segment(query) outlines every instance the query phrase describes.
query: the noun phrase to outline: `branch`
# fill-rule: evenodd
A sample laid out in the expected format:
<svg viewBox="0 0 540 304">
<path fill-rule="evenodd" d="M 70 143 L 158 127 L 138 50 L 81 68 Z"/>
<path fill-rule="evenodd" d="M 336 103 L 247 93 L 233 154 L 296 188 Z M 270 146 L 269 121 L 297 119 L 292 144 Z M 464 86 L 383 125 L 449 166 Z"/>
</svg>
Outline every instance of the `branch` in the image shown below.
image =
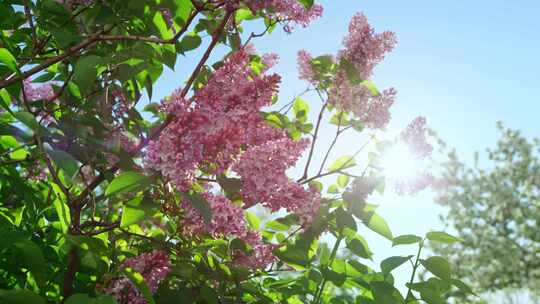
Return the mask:
<svg viewBox="0 0 540 304">
<path fill-rule="evenodd" d="M 96 34 L 89 37 L 85 40 L 77 45 L 70 48 L 64 53 L 55 57 L 52 57 L 46 60 L 42 63 L 19 75 L 10 77 L 4 81 L 0 81 L 0 89 L 22 80 L 45 69 L 54 64 L 74 55 L 82 50 L 92 47 L 99 42 L 121 40 L 144 41 L 155 43 L 166 44 L 175 43 L 178 38 L 185 32 L 199 11 L 195 10 L 189 17 L 184 26 L 173 38 L 165 40 L 151 37 L 127 36 L 103 35 L 109 30 L 102 30 Z"/>
<path fill-rule="evenodd" d="M 270 29 L 271 28 L 279 22 L 277 20 L 275 21 L 270 22 L 263 32 L 259 33 L 252 32 L 248 38 L 243 45 L 244 48 L 253 38 L 256 38 L 264 36 Z"/>
<path fill-rule="evenodd" d="M 25 15 L 27 19 L 30 29 L 31 27 L 32 35 L 32 43 L 35 47 L 37 45 L 36 41 L 37 37 L 36 32 L 33 21 L 30 8 L 29 2 L 28 0 L 24 0 L 23 3 L 24 3 L 24 7 Z"/>
<path fill-rule="evenodd" d="M 321 174 L 324 168 L 324 166 L 332 150 L 336 143 L 338 138 L 341 133 L 341 126 L 343 113 L 341 113 L 339 119 L 336 133 L 334 138 L 331 144 L 326 153 L 319 169 L 318 174 Z"/>
<path fill-rule="evenodd" d="M 104 228 L 99 229 L 84 233 L 83 234 L 87 236 L 92 236 L 96 235 L 113 230 L 120 227 L 120 222 L 118 221 L 119 222 L 109 223 L 98 223 L 100 222 L 93 223 L 97 225 L 95 226 L 100 226 Z M 81 224 L 81 228 L 82 230 L 82 226 Z"/>
<path fill-rule="evenodd" d="M 17 76 L 10 77 L 3 81 L 0 81 L 0 89 L 25 79 L 32 75 L 37 73 L 47 68 L 52 65 L 65 59 L 79 52 L 79 51 L 92 46 L 97 43 L 99 34 L 100 36 L 103 32 L 102 30 L 100 33 L 82 42 L 77 45 L 70 48 L 64 53 L 58 56 L 49 58 L 42 63 L 34 67 L 27 71 L 22 73 Z"/>
<path fill-rule="evenodd" d="M 419 248 L 417 253 L 416 260 L 413 266 L 413 269 L 411 277 L 409 283 L 409 285 L 406 297 L 406 303 L 409 303 L 408 298 L 409 300 L 409 296 L 412 296 L 411 287 L 409 287 L 413 284 L 417 268 L 418 269 L 421 252 L 423 245 L 423 239 L 419 244 Z"/>
<path fill-rule="evenodd" d="M 316 175 L 310 178 L 302 178 L 296 181 L 301 184 L 305 184 L 316 179 L 330 175 L 338 173 L 340 173 L 351 176 L 355 176 L 356 175 L 349 174 L 342 171 L 343 170 L 349 166 L 349 165 L 360 152 L 370 143 L 373 138 L 373 136 L 353 154 L 350 159 L 347 160 L 343 165 L 338 168 L 334 170 L 323 173 L 319 173 Z"/>
<path fill-rule="evenodd" d="M 299 181 L 306 179 L 307 177 L 309 166 L 311 162 L 313 155 L 316 142 L 317 139 L 320 126 L 323 116 L 325 110 L 328 105 L 328 102 L 325 102 L 322 107 L 320 112 L 318 118 L 313 137 L 313 140 L 311 144 L 310 150 L 304 171 L 302 176 Z"/>
<path fill-rule="evenodd" d="M 74 244 L 73 246 L 68 253 L 68 261 L 65 276 L 64 274 L 63 290 L 64 300 L 66 299 L 72 294 L 73 290 L 73 284 L 75 277 L 75 276 L 77 269 L 77 249 Z"/>
<path fill-rule="evenodd" d="M 337 254 L 338 249 L 340 244 L 344 237 L 342 234 L 342 230 L 340 230 L 335 243 L 332 251 L 327 265 L 320 265 L 326 267 L 329 265 L 333 265 L 332 264 Z M 316 304 L 319 303 L 323 294 L 327 280 L 326 276 L 324 276 L 322 281 L 318 289 L 315 294 L 316 295 L 314 300 L 312 303 Z"/>
<path fill-rule="evenodd" d="M 162 44 L 173 44 L 185 33 L 196 16 L 200 11 L 199 9 L 195 9 L 190 15 L 186 21 L 185 25 L 170 39 L 162 39 L 155 37 L 134 36 L 116 35 L 98 35 L 98 40 L 101 41 L 142 41 L 151 43 Z"/>
</svg>

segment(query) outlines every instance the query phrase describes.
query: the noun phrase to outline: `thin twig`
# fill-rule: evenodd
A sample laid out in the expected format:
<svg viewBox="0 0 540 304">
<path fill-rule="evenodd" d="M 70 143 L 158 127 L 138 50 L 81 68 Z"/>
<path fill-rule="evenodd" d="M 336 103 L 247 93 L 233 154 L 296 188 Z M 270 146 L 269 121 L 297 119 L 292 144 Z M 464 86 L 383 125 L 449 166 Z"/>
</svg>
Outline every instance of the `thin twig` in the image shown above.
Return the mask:
<svg viewBox="0 0 540 304">
<path fill-rule="evenodd" d="M 305 179 L 303 178 L 296 181 L 300 183 L 301 184 L 305 184 L 316 179 L 324 177 L 330 175 L 338 173 L 343 173 L 342 169 L 343 170 L 349 166 L 353 161 L 356 156 L 370 143 L 372 138 L 374 137 L 370 137 L 370 140 L 369 140 L 365 143 L 343 164 L 338 168 L 324 173 L 320 173 L 312 177 Z"/>
<path fill-rule="evenodd" d="M 309 166 L 310 166 L 314 151 L 315 146 L 318 136 L 318 134 L 321 122 L 325 111 L 328 105 L 328 102 L 325 102 L 321 108 L 316 125 L 308 157 L 304 170 L 302 177 L 301 176 L 300 181 L 306 179 L 308 174 Z"/>
</svg>

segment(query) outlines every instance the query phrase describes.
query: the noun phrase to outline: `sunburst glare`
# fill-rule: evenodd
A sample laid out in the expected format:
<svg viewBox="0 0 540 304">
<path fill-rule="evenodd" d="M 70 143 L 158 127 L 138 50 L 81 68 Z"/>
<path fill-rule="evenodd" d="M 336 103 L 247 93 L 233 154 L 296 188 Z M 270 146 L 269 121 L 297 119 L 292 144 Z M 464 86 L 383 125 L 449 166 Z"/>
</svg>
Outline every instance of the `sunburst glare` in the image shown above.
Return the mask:
<svg viewBox="0 0 540 304">
<path fill-rule="evenodd" d="M 410 148 L 403 142 L 399 141 L 384 153 L 380 161 L 380 166 L 382 167 L 387 178 L 398 182 L 411 180 L 416 177 L 421 166 L 420 160 L 413 153 Z"/>
</svg>

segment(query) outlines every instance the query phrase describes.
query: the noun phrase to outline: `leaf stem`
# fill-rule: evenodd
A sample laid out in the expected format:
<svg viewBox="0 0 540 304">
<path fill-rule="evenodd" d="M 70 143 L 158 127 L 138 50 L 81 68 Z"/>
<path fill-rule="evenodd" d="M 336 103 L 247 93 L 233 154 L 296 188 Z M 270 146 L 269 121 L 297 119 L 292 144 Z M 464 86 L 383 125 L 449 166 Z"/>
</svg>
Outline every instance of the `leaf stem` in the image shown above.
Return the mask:
<svg viewBox="0 0 540 304">
<path fill-rule="evenodd" d="M 419 263 L 422 247 L 423 249 L 423 241 L 424 240 L 420 241 L 418 251 L 416 257 L 416 259 L 413 266 L 413 270 L 409 283 L 408 290 L 406 298 L 407 303 L 410 296 L 412 296 L 411 285 L 413 284 L 416 271 L 419 265 Z"/>
<path fill-rule="evenodd" d="M 327 265 L 321 265 L 325 267 L 331 266 L 337 254 L 337 251 L 341 242 L 343 239 L 342 230 L 340 230 L 333 248 Z M 327 282 L 326 276 L 323 275 L 323 278 L 319 287 L 316 293 L 316 296 L 313 302 L 315 304 L 320 303 L 322 295 L 323 295 L 324 289 Z"/>
</svg>

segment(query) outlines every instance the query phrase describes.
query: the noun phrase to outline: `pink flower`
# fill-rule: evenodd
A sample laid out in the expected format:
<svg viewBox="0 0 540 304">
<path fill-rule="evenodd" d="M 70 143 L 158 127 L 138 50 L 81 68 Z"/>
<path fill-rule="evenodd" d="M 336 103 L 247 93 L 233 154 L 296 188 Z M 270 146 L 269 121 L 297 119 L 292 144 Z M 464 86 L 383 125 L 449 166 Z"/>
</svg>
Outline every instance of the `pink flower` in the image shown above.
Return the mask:
<svg viewBox="0 0 540 304">
<path fill-rule="evenodd" d="M 154 251 L 152 252 L 142 254 L 136 257 L 126 259 L 120 267 L 121 269 L 130 268 L 142 275 L 147 285 L 152 293 L 156 292 L 160 284 L 167 276 L 170 271 L 170 263 L 168 254 L 163 251 Z M 115 297 L 120 304 L 145 304 L 146 301 L 139 291 L 131 282 L 128 278 L 122 275 L 123 276 L 116 277 L 107 282 L 104 288 L 105 292 Z"/>
<path fill-rule="evenodd" d="M 337 106 L 341 109 L 347 112 L 353 112 L 365 126 L 372 129 L 379 129 L 384 128 L 389 121 L 391 116 L 390 112 L 390 108 L 394 103 L 396 92 L 394 88 L 388 89 L 377 95 L 373 95 L 364 84 L 353 85 L 344 75 L 340 75 L 333 86 L 330 91 L 329 102 Z"/>
<path fill-rule="evenodd" d="M 346 59 L 356 67 L 360 74 L 360 78 L 364 80 L 369 78 L 372 75 L 374 67 L 384 59 L 385 54 L 391 51 L 395 46 L 397 41 L 394 33 L 388 31 L 381 33 L 375 33 L 374 29 L 369 24 L 365 15 L 361 13 L 357 13 L 352 19 L 349 25 L 349 33 L 344 40 L 344 49 L 339 52 L 338 57 Z"/>
<path fill-rule="evenodd" d="M 274 129 L 267 125 L 260 113 L 262 107 L 270 105 L 280 80 L 278 75 L 255 74 L 249 66 L 249 55 L 243 51 L 239 51 L 228 58 L 221 68 L 217 70 L 206 86 L 197 91 L 193 98 L 193 104 L 181 98 L 179 90 L 175 92 L 164 106 L 164 111 L 175 115 L 174 121 L 163 131 L 158 140 L 150 143 L 147 152 L 147 162 L 149 166 L 159 171 L 182 190 L 189 189 L 194 180 L 197 168 L 204 166 L 207 172 L 220 174 L 230 167 L 244 147 L 262 143 L 286 135 L 282 130 Z M 276 58 L 272 56 L 265 59 L 270 63 Z"/>
<path fill-rule="evenodd" d="M 182 224 L 184 233 L 190 235 L 194 235 L 207 233 L 216 238 L 222 238 L 232 236 L 242 238 L 246 235 L 247 231 L 244 216 L 243 209 L 235 205 L 228 199 L 221 195 L 215 195 L 207 192 L 202 195 L 210 205 L 212 216 L 211 222 L 207 225 L 199 213 L 188 201 L 184 200 L 181 206 L 185 211 Z"/>
<path fill-rule="evenodd" d="M 259 233 L 247 230 L 243 209 L 235 205 L 225 197 L 221 195 L 215 195 L 207 192 L 202 194 L 209 204 L 211 209 L 212 218 L 210 223 L 206 224 L 198 211 L 193 208 L 189 202 L 185 201 L 181 204 L 185 212 L 182 224 L 184 233 L 191 235 L 201 235 L 207 233 L 216 238 L 237 238 L 242 240 L 251 246 L 253 250 L 250 255 L 237 249 L 233 254 L 233 263 L 238 266 L 242 266 L 250 268 L 263 268 L 276 259 L 272 252 L 273 246 L 268 244 L 264 244 Z"/>
<path fill-rule="evenodd" d="M 305 80 L 306 80 L 314 84 L 318 83 L 317 82 L 316 75 L 312 67 L 311 62 L 313 58 L 312 57 L 308 52 L 304 50 L 300 50 L 297 55 L 297 59 L 299 74 L 299 78 Z"/>
<path fill-rule="evenodd" d="M 243 251 L 237 250 L 233 253 L 234 255 L 234 263 L 236 266 L 240 266 L 252 269 L 261 269 L 265 267 L 271 263 L 277 260 L 277 259 L 273 252 L 275 246 L 270 244 L 266 244 L 262 242 L 262 238 L 258 232 L 249 231 L 245 237 L 244 241 L 251 246 L 253 250 L 251 254 L 247 254 Z"/>
<path fill-rule="evenodd" d="M 55 95 L 52 85 L 52 83 L 46 83 L 39 85 L 34 84 L 30 79 L 24 79 L 23 82 L 24 90 L 26 97 L 28 101 L 35 101 L 39 100 L 50 101 Z"/>
<path fill-rule="evenodd" d="M 395 181 L 396 192 L 401 195 L 413 195 L 429 187 L 433 184 L 434 180 L 434 176 L 430 172 L 426 171 L 420 171 L 416 176 L 411 179 L 407 180 Z"/>
<path fill-rule="evenodd" d="M 426 133 L 427 133 L 426 124 L 426 118 L 419 116 L 414 119 L 406 128 L 400 135 L 401 139 L 410 147 L 412 152 L 419 158 L 425 158 L 431 155 L 433 149 L 432 145 L 427 142 Z"/>
<path fill-rule="evenodd" d="M 299 184 L 291 180 L 286 174 L 286 170 L 295 164 L 298 159 L 309 143 L 309 140 L 294 141 L 288 138 L 283 138 L 276 140 L 267 142 L 249 149 L 243 154 L 237 163 L 233 166 L 233 170 L 239 174 L 242 180 L 242 187 L 241 191 L 245 204 L 249 206 L 259 203 L 269 208 L 274 212 L 284 208 L 290 212 L 299 213 L 301 218 L 302 224 L 308 224 L 313 217 L 311 213 L 306 211 L 304 208 L 318 210 L 319 198 L 315 193 L 306 190 Z"/>
</svg>

